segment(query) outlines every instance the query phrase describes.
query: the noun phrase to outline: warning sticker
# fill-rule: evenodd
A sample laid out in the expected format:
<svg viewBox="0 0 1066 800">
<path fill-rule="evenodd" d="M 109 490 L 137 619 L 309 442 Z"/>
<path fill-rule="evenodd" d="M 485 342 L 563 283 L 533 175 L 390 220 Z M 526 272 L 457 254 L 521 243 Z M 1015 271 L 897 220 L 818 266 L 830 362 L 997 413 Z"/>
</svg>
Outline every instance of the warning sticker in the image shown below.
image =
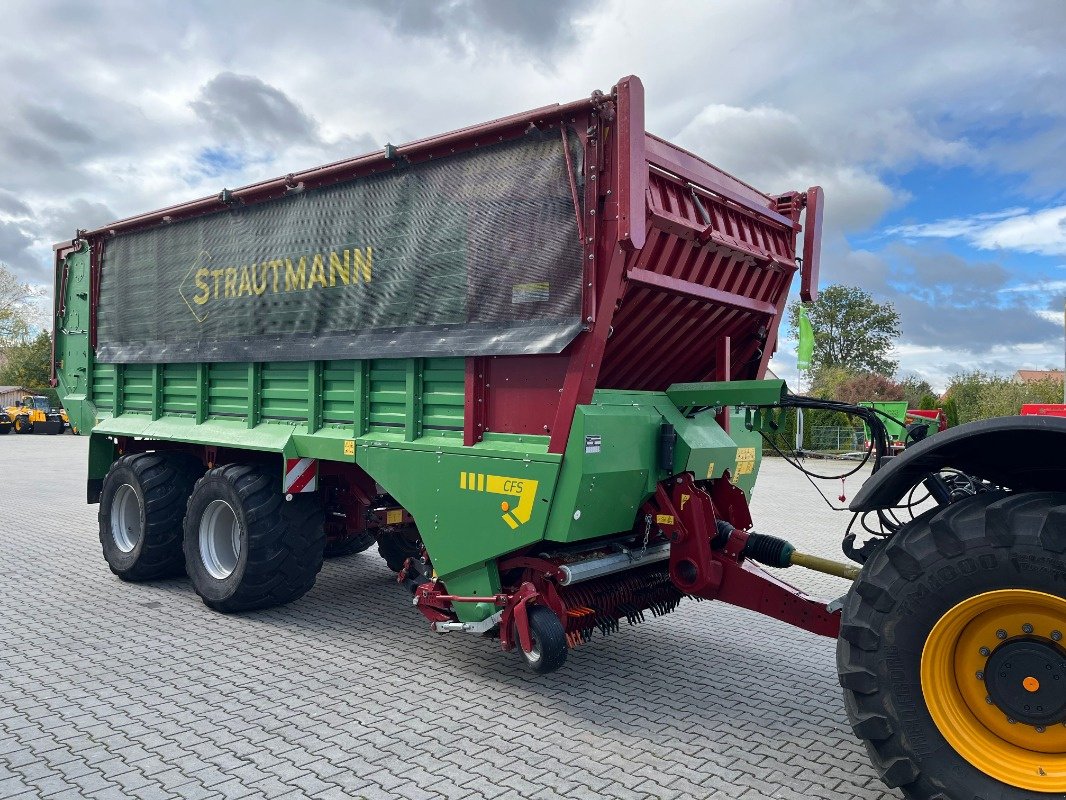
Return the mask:
<svg viewBox="0 0 1066 800">
<path fill-rule="evenodd" d="M 590 435 L 585 437 L 585 454 L 600 453 L 602 444 L 600 435 Z"/>
<path fill-rule="evenodd" d="M 532 303 L 545 302 L 549 300 L 549 282 L 538 282 L 536 283 L 530 283 L 514 284 L 512 287 L 512 304 L 527 304 Z"/>
</svg>

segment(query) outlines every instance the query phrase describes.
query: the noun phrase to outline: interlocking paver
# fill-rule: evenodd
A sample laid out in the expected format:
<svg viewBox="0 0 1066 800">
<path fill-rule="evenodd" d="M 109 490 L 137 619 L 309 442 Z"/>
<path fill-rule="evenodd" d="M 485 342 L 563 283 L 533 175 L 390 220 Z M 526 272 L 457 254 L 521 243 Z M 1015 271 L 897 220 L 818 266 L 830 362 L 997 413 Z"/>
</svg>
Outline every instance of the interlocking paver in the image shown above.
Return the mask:
<svg viewBox="0 0 1066 800">
<path fill-rule="evenodd" d="M 304 798 L 602 798 L 854 798 L 894 800 L 900 796 L 883 788 L 847 726 L 835 675 L 833 643 L 725 605 L 684 603 L 675 613 L 580 647 L 556 675 L 529 676 L 519 662 L 478 637 L 432 635 L 374 551 L 325 564 L 314 591 L 288 607 L 237 616 L 209 612 L 182 579 L 142 585 L 124 584 L 109 573 L 98 551 L 96 507 L 83 504 L 87 440 L 80 437 L 0 437 L 5 502 L 0 504 L 0 798 Z M 802 476 L 771 459 L 756 491 L 753 514 L 760 530 L 789 538 L 803 550 L 834 558 L 846 518 L 830 513 Z M 806 590 L 832 598 L 844 592 L 841 581 L 811 573 L 788 574 Z"/>
</svg>

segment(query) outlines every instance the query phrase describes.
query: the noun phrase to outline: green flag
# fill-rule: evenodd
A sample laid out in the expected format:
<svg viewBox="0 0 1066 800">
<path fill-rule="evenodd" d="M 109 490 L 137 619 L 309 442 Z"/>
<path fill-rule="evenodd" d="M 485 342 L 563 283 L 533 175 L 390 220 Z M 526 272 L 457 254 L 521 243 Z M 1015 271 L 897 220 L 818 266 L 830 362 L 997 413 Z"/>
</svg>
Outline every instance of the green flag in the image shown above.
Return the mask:
<svg viewBox="0 0 1066 800">
<path fill-rule="evenodd" d="M 799 309 L 799 329 L 797 359 L 797 367 L 799 371 L 809 370 L 811 366 L 811 360 L 814 348 L 814 333 L 808 315 L 807 306 L 801 305 Z"/>
</svg>

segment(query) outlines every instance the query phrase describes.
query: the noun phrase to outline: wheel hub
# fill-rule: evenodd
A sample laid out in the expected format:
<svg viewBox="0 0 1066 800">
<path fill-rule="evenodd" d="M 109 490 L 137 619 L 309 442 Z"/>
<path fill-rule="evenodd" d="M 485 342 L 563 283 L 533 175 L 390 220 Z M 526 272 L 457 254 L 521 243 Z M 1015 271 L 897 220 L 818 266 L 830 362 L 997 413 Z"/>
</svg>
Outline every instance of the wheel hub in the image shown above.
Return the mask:
<svg viewBox="0 0 1066 800">
<path fill-rule="evenodd" d="M 948 610 L 933 627 L 926 640 L 921 659 L 921 683 L 926 706 L 941 735 L 963 759 L 992 778 L 1021 789 L 1066 796 L 1066 664 L 1062 645 L 1066 607 L 1066 597 L 1026 589 L 1001 589 L 970 597 Z"/>
<path fill-rule="evenodd" d="M 1048 639 L 1021 638 L 1005 642 L 993 651 L 984 670 L 984 678 L 988 693 L 993 703 L 1011 719 L 1024 724 L 1044 727 L 1066 721 L 1066 651 Z"/>
</svg>

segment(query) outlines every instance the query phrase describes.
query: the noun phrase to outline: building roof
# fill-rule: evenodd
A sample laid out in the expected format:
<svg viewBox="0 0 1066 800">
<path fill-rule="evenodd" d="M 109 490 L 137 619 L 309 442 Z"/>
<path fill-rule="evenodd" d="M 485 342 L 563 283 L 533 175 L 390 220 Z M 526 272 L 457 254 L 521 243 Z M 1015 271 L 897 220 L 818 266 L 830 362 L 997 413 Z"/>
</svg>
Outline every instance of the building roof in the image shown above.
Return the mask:
<svg viewBox="0 0 1066 800">
<path fill-rule="evenodd" d="M 1015 372 L 1015 380 L 1020 382 L 1027 383 L 1049 380 L 1063 381 L 1064 377 L 1064 370 L 1039 370 L 1021 369 Z"/>
</svg>

